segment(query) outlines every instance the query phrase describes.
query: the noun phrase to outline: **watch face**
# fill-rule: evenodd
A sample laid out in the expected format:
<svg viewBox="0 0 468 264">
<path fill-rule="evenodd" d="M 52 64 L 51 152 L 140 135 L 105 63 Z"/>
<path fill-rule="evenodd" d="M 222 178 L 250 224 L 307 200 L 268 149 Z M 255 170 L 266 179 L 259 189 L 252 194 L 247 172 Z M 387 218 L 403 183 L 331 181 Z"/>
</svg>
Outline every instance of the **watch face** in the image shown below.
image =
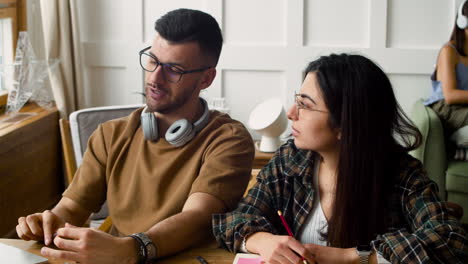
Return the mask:
<svg viewBox="0 0 468 264">
<path fill-rule="evenodd" d="M 371 251 L 371 249 L 372 249 L 370 245 L 358 245 L 356 249 L 358 250 L 356 251 Z"/>
</svg>

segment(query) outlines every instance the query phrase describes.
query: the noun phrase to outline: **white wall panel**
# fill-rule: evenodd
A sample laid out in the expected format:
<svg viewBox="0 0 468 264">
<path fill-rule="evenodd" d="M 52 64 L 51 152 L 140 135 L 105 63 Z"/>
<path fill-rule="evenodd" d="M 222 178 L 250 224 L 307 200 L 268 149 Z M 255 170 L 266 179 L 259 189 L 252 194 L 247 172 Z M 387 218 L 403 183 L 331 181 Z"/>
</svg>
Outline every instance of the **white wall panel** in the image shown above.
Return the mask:
<svg viewBox="0 0 468 264">
<path fill-rule="evenodd" d="M 83 42 L 91 41 L 126 40 L 126 38 L 124 29 L 125 19 L 124 1 L 106 0 L 79 0 L 81 1 L 76 1 L 79 14 L 80 37 Z"/>
<path fill-rule="evenodd" d="M 213 15 L 222 28 L 225 41 L 217 69 L 218 73 L 212 85 L 204 93 L 204 97 L 225 97 L 232 116 L 246 124 L 251 109 L 260 102 L 272 96 L 281 96 L 286 110 L 292 103 L 291 93 L 301 87 L 302 71 L 308 63 L 319 56 L 332 53 L 349 52 L 363 54 L 379 64 L 389 76 L 394 86 L 397 97 L 405 111 L 409 112 L 414 101 L 431 93 L 429 79 L 439 48 L 448 39 L 457 8 L 461 0 L 268 0 L 133 0 L 79 0 L 78 4 L 85 72 L 89 76 L 86 80 L 86 101 L 83 107 L 135 103 L 142 103 L 141 97 L 130 92 L 143 90 L 143 74 L 138 62 L 138 51 L 150 43 L 154 36 L 154 21 L 169 10 L 180 8 L 190 8 L 202 10 Z"/>
<path fill-rule="evenodd" d="M 286 0 L 238 0 L 234 1 L 230 0 L 224 0 L 224 36 L 226 45 L 284 45 L 286 40 L 285 35 L 286 11 Z"/>
<path fill-rule="evenodd" d="M 369 17 L 369 4 L 370 0 L 349 0 L 345 1 L 341 0 L 305 0 L 305 6 L 304 11 L 305 45 L 320 46 L 336 46 L 359 47 L 368 47 Z"/>
<path fill-rule="evenodd" d="M 440 48 L 443 43 L 447 41 L 450 35 L 454 21 L 453 10 L 453 0 L 397 0 L 388 0 L 388 41 L 387 45 L 391 48 L 410 48 L 415 49 L 436 48 Z"/>
<path fill-rule="evenodd" d="M 285 90 L 285 77 L 283 72 L 277 71 L 261 71 L 225 70 L 223 73 L 223 96 L 226 97 L 231 117 L 242 122 L 247 126 L 247 123 L 250 112 L 259 103 L 269 98 L 274 97 L 284 98 L 283 93 Z M 253 133 L 256 138 L 257 135 Z"/>
<path fill-rule="evenodd" d="M 123 85 L 126 81 L 127 75 L 124 68 L 96 67 L 92 67 L 88 72 L 87 87 L 88 85 L 87 96 L 89 99 L 89 103 L 88 107 L 115 105 L 135 104 L 141 102 L 142 96 L 134 93 L 134 92 L 142 90 L 137 87 L 128 87 Z"/>
<path fill-rule="evenodd" d="M 430 94 L 432 89 L 430 79 L 430 74 L 421 75 L 419 74 L 389 74 L 389 78 L 391 82 L 398 101 L 403 110 L 409 115 L 412 107 L 415 101 L 420 98 L 427 98 Z M 382 100 L 386 100 L 383 97 Z"/>
</svg>

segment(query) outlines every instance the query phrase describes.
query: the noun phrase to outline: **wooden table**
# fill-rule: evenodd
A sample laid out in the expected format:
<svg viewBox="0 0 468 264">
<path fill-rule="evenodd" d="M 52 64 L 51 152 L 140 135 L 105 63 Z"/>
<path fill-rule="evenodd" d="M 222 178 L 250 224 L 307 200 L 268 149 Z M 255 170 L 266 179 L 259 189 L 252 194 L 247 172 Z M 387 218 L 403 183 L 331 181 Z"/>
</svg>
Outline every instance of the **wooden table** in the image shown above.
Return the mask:
<svg viewBox="0 0 468 264">
<path fill-rule="evenodd" d="M 0 210 L 1 214 L 0 221 L 0 237 L 11 237 L 15 232 L 18 217 L 45 210 L 54 205 L 60 197 L 63 187 L 63 178 L 61 170 L 60 143 L 58 121 L 58 112 L 56 108 L 50 109 L 44 109 L 32 103 L 28 103 L 21 109 L 20 113 L 31 113 L 32 115 L 24 119 L 17 120 L 17 122 L 4 122 L 6 115 L 0 115 Z"/>
<path fill-rule="evenodd" d="M 1 243 L 15 247 L 29 252 L 36 255 L 42 256 L 40 253 L 41 248 L 45 245 L 42 244 L 34 241 L 26 241 L 18 239 L 0 239 L 0 243 Z M 50 259 L 49 261 L 44 263 L 57 264 L 71 263 L 68 261 L 61 259 Z"/>
<path fill-rule="evenodd" d="M 232 264 L 234 259 L 235 255 L 223 249 L 218 248 L 217 244 L 213 241 L 212 241 L 203 246 L 203 247 L 191 249 L 180 253 L 174 256 L 168 257 L 157 261 L 157 264 L 201 264 L 195 257 L 199 256 L 203 257 L 209 264 Z M 40 243 L 33 241 L 25 241 L 17 239 L 0 239 L 0 243 L 7 244 L 40 256 L 40 250 L 44 245 Z M 73 262 L 61 259 L 50 259 L 49 261 L 44 263 L 56 264 L 73 263 Z"/>
<path fill-rule="evenodd" d="M 259 151 L 256 147 L 255 151 L 255 155 L 253 163 L 253 169 L 262 169 L 270 160 L 273 157 L 274 153 L 264 152 Z"/>
</svg>

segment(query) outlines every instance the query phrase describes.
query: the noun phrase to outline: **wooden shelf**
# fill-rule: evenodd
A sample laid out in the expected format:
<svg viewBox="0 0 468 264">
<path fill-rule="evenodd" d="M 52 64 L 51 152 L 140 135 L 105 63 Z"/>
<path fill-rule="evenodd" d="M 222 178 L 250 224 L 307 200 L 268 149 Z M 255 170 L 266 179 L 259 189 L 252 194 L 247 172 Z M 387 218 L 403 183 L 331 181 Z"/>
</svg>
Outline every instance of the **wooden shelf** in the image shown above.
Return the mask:
<svg viewBox="0 0 468 264">
<path fill-rule="evenodd" d="M 27 126 L 32 123 L 49 115 L 53 115 L 57 113 L 57 108 L 55 107 L 49 110 L 43 108 L 34 103 L 27 103 L 20 111 L 20 117 L 13 115 L 6 115 L 4 114 L 0 115 L 0 137 L 5 136 L 23 127 Z M 6 121 L 14 119 L 18 121 Z"/>
<path fill-rule="evenodd" d="M 0 221 L 0 237 L 8 237 L 14 234 L 18 217 L 51 208 L 60 198 L 63 187 L 63 178 L 61 174 L 61 162 L 59 145 L 60 143 L 58 123 L 58 112 L 56 108 L 50 109 L 44 109 L 34 104 L 28 104 L 21 109 L 21 113 L 30 113 L 34 115 L 15 123 L 8 123 L 0 129 L 0 208 L 2 214 Z M 4 120 L 9 117 L 2 115 L 0 120 Z"/>
<path fill-rule="evenodd" d="M 273 157 L 274 153 L 272 153 L 262 152 L 257 149 L 255 151 L 255 156 L 253 164 L 253 169 L 262 169 L 270 160 Z"/>
</svg>

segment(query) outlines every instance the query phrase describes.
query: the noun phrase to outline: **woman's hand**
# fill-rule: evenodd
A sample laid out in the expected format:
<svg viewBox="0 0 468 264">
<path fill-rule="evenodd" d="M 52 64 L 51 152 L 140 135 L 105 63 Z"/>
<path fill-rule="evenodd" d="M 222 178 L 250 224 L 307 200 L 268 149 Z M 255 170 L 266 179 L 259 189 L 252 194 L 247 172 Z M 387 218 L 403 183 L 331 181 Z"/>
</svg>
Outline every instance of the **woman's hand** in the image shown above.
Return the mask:
<svg viewBox="0 0 468 264">
<path fill-rule="evenodd" d="M 302 263 L 301 255 L 307 260 L 309 264 L 315 263 L 313 258 L 301 243 L 292 237 L 288 236 L 279 236 L 264 232 L 258 232 L 248 237 L 246 241 L 246 247 L 249 252 L 260 254 L 264 261 L 271 264 L 291 264 Z"/>
<path fill-rule="evenodd" d="M 359 257 L 357 253 L 355 248 L 348 248 L 346 249 L 330 247 L 313 244 L 304 244 L 304 246 L 307 250 L 309 255 L 312 255 L 317 263 L 324 264 L 332 263 L 335 264 L 350 264 L 359 263 Z"/>
</svg>

